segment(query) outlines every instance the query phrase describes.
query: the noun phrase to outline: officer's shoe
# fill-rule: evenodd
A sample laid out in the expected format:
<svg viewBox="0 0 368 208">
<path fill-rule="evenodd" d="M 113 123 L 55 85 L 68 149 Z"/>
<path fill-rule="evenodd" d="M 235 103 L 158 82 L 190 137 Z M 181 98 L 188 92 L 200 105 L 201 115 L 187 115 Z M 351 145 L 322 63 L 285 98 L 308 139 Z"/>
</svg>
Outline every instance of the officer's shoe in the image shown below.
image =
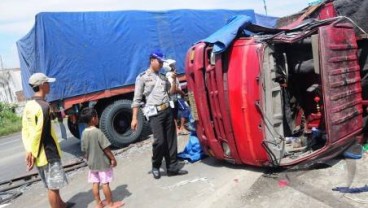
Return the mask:
<svg viewBox="0 0 368 208">
<path fill-rule="evenodd" d="M 152 168 L 152 172 L 153 176 L 155 179 L 159 179 L 161 176 L 160 170 L 157 168 Z"/>
<path fill-rule="evenodd" d="M 184 175 L 188 174 L 188 171 L 180 169 L 181 170 L 173 171 L 169 171 L 168 169 L 167 174 L 167 176 L 173 176 L 180 175 Z"/>
</svg>

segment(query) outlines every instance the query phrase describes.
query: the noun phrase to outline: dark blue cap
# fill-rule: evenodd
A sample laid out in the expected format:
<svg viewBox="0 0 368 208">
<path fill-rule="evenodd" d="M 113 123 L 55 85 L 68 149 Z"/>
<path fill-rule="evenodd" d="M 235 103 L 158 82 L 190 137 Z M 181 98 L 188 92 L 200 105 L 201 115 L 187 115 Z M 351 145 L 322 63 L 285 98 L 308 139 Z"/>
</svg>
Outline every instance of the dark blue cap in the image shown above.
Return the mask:
<svg viewBox="0 0 368 208">
<path fill-rule="evenodd" d="M 150 55 L 151 58 L 155 58 L 162 62 L 165 62 L 166 60 L 164 57 L 163 53 L 158 49 L 157 49 L 153 51 Z"/>
</svg>

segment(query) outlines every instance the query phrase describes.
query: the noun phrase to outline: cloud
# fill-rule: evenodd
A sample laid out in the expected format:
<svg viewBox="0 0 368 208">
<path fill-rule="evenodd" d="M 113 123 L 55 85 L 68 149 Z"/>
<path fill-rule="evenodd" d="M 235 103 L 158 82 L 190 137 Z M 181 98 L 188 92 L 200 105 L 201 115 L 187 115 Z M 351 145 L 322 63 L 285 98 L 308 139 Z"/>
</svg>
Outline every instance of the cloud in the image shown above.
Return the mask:
<svg viewBox="0 0 368 208">
<path fill-rule="evenodd" d="M 0 0 L 0 8 L 5 8 L 0 13 L 0 33 L 7 33 L 26 34 L 28 30 L 30 30 L 34 23 L 34 18 L 37 13 L 48 11 L 52 12 L 69 11 L 102 11 L 125 10 L 166 10 L 183 8 L 186 9 L 254 9 L 257 13 L 264 14 L 263 0 L 207 0 L 179 0 L 175 1 L 161 0 L 155 0 L 154 2 L 147 0 L 126 0 L 124 1 L 118 0 L 52 0 L 48 1 L 40 0 Z M 267 1 L 265 0 L 267 5 L 268 15 L 275 16 L 281 16 L 290 14 L 307 6 L 306 0 L 282 1 L 271 0 Z"/>
<path fill-rule="evenodd" d="M 1 59 L 2 63 L 2 66 L 5 68 L 18 68 L 20 64 L 19 63 L 18 53 L 15 42 L 8 45 L 8 50 L 4 50 L 2 54 L 0 54 Z M 1 67 L 1 63 L 0 65 Z"/>
<path fill-rule="evenodd" d="M 274 1 L 268 5 L 267 6 L 268 14 L 274 16 L 279 16 L 279 17 L 292 14 L 302 10 L 303 9 L 308 6 L 307 2 L 306 0 L 300 1 L 301 0 L 297 0 L 293 1 L 283 1 L 283 3 L 279 2 L 277 3 Z"/>
<path fill-rule="evenodd" d="M 260 13 L 263 7 L 261 3 L 254 1 L 250 1 L 246 3 L 242 0 L 234 0 L 230 1 L 226 0 L 179 0 L 175 1 L 161 0 L 155 0 L 153 4 L 150 0 L 126 0 L 124 1 L 118 0 L 52 0 L 48 1 L 40 0 L 0 0 L 0 8 L 5 8 L 0 13 L 0 33 L 14 33 L 19 36 L 24 35 L 31 29 L 34 23 L 35 15 L 40 12 L 83 11 L 103 11 L 126 10 L 159 10 L 182 9 L 254 9 Z"/>
<path fill-rule="evenodd" d="M 17 35 L 22 35 L 20 36 L 26 35 L 27 32 L 31 29 L 34 24 L 34 20 L 27 20 L 23 21 L 20 21 L 9 23 L 0 24 L 0 31 L 1 33 Z"/>
<path fill-rule="evenodd" d="M 0 6 L 1 10 L 0 15 L 0 47 L 0 52 L 6 67 L 18 67 L 19 63 L 15 45 L 15 41 L 27 34 L 29 30 L 33 27 L 35 15 L 40 12 L 83 11 L 103 11 L 126 10 L 151 10 L 155 11 L 159 10 L 182 9 L 232 9 L 236 10 L 245 9 L 253 9 L 258 13 L 265 14 L 263 0 L 174 0 L 176 1 L 163 0 L 76 0 L 0 0 Z M 307 0 L 282 1 L 272 0 L 265 0 L 267 4 L 268 15 L 275 16 L 282 16 L 290 14 L 300 10 L 307 6 Z"/>
</svg>

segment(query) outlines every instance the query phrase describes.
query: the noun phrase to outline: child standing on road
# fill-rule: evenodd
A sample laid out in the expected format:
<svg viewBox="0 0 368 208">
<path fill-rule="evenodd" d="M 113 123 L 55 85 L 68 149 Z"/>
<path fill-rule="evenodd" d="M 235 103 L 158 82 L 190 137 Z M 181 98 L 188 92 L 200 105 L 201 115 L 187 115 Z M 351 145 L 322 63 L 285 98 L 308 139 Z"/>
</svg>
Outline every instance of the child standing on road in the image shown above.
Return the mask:
<svg viewBox="0 0 368 208">
<path fill-rule="evenodd" d="M 116 167 L 117 163 L 114 156 L 111 151 L 109 147 L 111 144 L 101 130 L 96 127 L 99 121 L 97 113 L 93 108 L 84 108 L 81 113 L 81 121 L 87 123 L 88 127 L 84 129 L 82 134 L 81 145 L 81 150 L 85 153 L 89 169 L 88 178 L 88 182 L 94 184 L 92 189 L 96 203 L 96 208 L 109 207 L 120 207 L 124 205 L 123 201 L 113 202 L 112 193 L 109 184 L 112 181 L 113 173 L 112 167 Z M 106 200 L 101 201 L 99 190 L 101 183 L 102 189 Z"/>
</svg>

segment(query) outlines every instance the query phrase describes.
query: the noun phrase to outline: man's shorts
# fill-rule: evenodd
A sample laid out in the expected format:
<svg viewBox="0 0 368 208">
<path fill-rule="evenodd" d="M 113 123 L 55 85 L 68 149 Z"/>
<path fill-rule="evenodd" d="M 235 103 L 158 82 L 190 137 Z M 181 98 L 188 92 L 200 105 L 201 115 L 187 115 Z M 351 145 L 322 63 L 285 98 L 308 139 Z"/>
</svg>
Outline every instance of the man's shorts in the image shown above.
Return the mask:
<svg viewBox="0 0 368 208">
<path fill-rule="evenodd" d="M 61 163 L 60 161 L 52 161 L 54 162 L 49 162 L 46 166 L 37 167 L 39 174 L 46 188 L 52 190 L 57 190 L 63 187 L 68 184 L 68 180 L 67 179 Z"/>
<path fill-rule="evenodd" d="M 113 175 L 113 171 L 111 167 L 110 169 L 109 169 L 102 171 L 92 171 L 90 170 L 88 174 L 88 182 L 91 183 L 99 183 L 103 184 L 110 183 L 112 181 Z"/>
</svg>

